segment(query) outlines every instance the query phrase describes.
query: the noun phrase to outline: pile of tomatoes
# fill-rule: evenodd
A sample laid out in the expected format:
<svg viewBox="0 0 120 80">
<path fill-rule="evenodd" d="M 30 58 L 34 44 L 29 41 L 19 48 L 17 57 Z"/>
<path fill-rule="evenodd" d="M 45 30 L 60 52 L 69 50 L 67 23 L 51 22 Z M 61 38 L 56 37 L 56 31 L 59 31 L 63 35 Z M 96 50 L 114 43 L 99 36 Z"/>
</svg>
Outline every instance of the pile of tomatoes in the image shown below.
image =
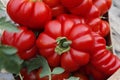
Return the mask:
<svg viewBox="0 0 120 80">
<path fill-rule="evenodd" d="M 6 9 L 8 14 L 11 19 L 17 26 L 19 30 L 19 32 L 14 32 L 4 31 L 3 36 L 2 34 L 1 40 L 2 44 L 10 45 L 15 47 L 19 51 L 16 53 L 22 60 L 27 61 L 37 56 L 35 55 L 39 55 L 44 57 L 48 63 L 51 69 L 55 68 L 56 67 L 60 67 L 64 69 L 65 70 L 63 73 L 59 74 L 55 74 L 51 76 L 53 80 L 69 80 L 68 78 L 71 76 L 79 77 L 80 78 L 75 80 L 87 80 L 91 77 L 95 80 L 105 80 L 110 76 L 119 68 L 120 68 L 120 60 L 117 56 L 113 55 L 111 51 L 106 48 L 107 44 L 106 38 L 109 36 L 110 32 L 110 26 L 108 22 L 108 17 L 106 17 L 107 14 L 111 6 L 112 2 L 112 0 L 9 0 L 8 4 Z M 23 77 L 23 80 L 51 80 L 47 77 L 40 78 L 40 75 L 42 68 L 39 68 L 32 71 L 28 74 L 27 72 L 27 68 L 23 67 L 20 72 Z"/>
</svg>

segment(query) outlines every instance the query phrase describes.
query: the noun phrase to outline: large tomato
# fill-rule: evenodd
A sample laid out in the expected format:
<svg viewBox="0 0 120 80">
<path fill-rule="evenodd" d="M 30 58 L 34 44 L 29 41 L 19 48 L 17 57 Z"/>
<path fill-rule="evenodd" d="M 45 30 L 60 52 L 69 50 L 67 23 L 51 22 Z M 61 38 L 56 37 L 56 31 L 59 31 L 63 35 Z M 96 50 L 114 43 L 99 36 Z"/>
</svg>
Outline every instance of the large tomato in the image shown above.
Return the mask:
<svg viewBox="0 0 120 80">
<path fill-rule="evenodd" d="M 92 34 L 91 36 L 91 31 L 88 25 L 84 24 L 75 24 L 73 20 L 68 19 L 63 22 L 56 20 L 51 21 L 45 25 L 45 31 L 40 34 L 38 38 L 36 43 L 39 49 L 39 53 L 47 59 L 49 64 L 53 67 L 61 65 L 65 70 L 70 71 L 74 71 L 78 69 L 82 66 L 88 63 L 89 61 L 89 51 L 93 44 L 94 40 Z"/>
<path fill-rule="evenodd" d="M 94 39 L 95 37 L 95 42 L 93 50 L 91 50 L 91 57 L 90 64 L 95 68 L 93 69 L 97 69 L 94 71 L 97 71 L 98 75 L 104 78 L 108 78 L 109 77 L 120 68 L 120 59 L 111 52 L 110 51 L 106 49 L 106 42 L 104 38 L 99 35 L 95 33 L 93 33 Z M 105 79 L 99 79 L 102 80 L 107 80 Z M 95 75 L 94 72 L 93 75 Z M 101 74 L 102 72 L 102 76 Z"/>
<path fill-rule="evenodd" d="M 33 29 L 39 29 L 43 28 L 44 24 L 50 20 L 52 16 L 51 11 L 52 10 L 48 7 L 49 6 L 44 3 L 44 2 L 37 0 L 9 0 L 8 4 L 7 5 L 7 12 L 10 17 L 14 22 L 27 27 Z"/>
</svg>

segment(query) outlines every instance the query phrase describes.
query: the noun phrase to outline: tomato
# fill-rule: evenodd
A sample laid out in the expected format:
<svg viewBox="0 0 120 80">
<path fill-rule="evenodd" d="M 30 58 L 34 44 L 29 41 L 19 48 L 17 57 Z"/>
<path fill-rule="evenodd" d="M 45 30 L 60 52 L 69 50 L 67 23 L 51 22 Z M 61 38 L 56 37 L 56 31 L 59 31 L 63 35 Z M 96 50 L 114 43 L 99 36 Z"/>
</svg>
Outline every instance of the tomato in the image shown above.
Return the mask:
<svg viewBox="0 0 120 80">
<path fill-rule="evenodd" d="M 99 28 L 100 31 L 98 32 L 97 33 L 104 37 L 106 37 L 110 32 L 110 26 L 108 22 L 104 20 L 102 20 Z"/>
<path fill-rule="evenodd" d="M 82 16 L 86 16 L 90 10 L 92 6 L 92 0 L 61 0 L 62 4 L 73 14 Z"/>
<path fill-rule="evenodd" d="M 47 6 L 44 2 L 37 0 L 9 0 L 8 4 L 7 5 L 7 12 L 9 16 L 14 22 L 19 24 L 19 25 L 28 27 L 28 28 L 36 30 L 39 29 L 43 28 L 46 22 L 49 22 L 47 21 L 51 20 L 52 17 L 51 10 L 48 6 L 48 4 Z"/>
<path fill-rule="evenodd" d="M 108 22 L 104 20 L 103 20 L 100 18 L 95 18 L 91 19 L 90 18 L 87 22 L 86 20 L 86 24 L 90 25 L 90 26 L 92 30 L 93 31 L 97 33 L 103 37 L 106 37 L 110 32 L 110 26 Z"/>
<path fill-rule="evenodd" d="M 87 18 L 92 17 L 96 17 L 104 15 L 110 8 L 112 3 L 112 0 L 61 0 L 61 3 L 73 14 L 86 17 L 87 15 Z"/>
<path fill-rule="evenodd" d="M 64 72 L 60 74 L 54 74 L 50 75 L 52 76 L 52 80 L 63 80 L 68 78 L 70 74 L 69 72 Z M 38 80 L 49 80 L 49 77 L 45 76 L 47 77 L 40 78 L 40 74 L 42 69 L 39 69 L 36 75 L 37 79 Z"/>
<path fill-rule="evenodd" d="M 68 19 L 63 22 L 59 21 L 60 20 L 55 20 L 51 21 L 46 24 L 44 32 L 41 33 L 38 38 L 36 42 L 36 44 L 39 50 L 40 55 L 44 56 L 47 60 L 50 66 L 55 67 L 60 65 L 62 67 L 67 71 L 71 71 L 70 72 L 74 71 L 78 69 L 82 66 L 88 63 L 89 61 L 89 53 L 90 47 L 88 46 L 91 46 L 91 49 L 94 42 L 94 40 L 91 31 L 88 25 L 84 24 L 75 24 L 73 20 L 69 19 Z"/>
<path fill-rule="evenodd" d="M 17 53 L 21 59 L 22 59 L 26 60 L 31 58 L 35 56 L 36 54 L 37 48 L 35 44 L 36 38 L 33 32 L 29 30 L 25 27 L 21 27 L 23 26 L 19 27 L 20 32 L 19 30 L 19 32 L 12 32 L 4 31 L 2 36 L 1 39 L 1 43 L 4 44 L 12 46 L 16 48 L 17 48 L 18 52 Z"/>
<path fill-rule="evenodd" d="M 93 32 L 94 39 L 95 37 L 95 42 L 93 50 L 91 50 L 91 57 L 90 64 L 95 67 L 97 71 L 100 71 L 103 75 L 104 73 L 105 78 L 107 78 L 111 76 L 115 71 L 116 73 L 116 70 L 120 68 L 120 59 L 111 52 L 110 51 L 106 49 L 106 43 L 105 39 L 98 34 L 94 33 Z"/>
</svg>

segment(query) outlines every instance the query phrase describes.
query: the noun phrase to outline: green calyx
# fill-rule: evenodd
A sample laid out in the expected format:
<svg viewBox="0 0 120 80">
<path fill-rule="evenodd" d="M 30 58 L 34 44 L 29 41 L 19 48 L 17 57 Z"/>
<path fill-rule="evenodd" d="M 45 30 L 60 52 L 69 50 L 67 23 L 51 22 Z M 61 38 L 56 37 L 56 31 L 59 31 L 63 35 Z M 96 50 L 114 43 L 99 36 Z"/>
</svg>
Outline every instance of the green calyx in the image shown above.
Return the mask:
<svg viewBox="0 0 120 80">
<path fill-rule="evenodd" d="M 70 44 L 72 44 L 72 41 L 66 39 L 68 38 L 65 37 L 59 37 L 56 39 L 57 45 L 55 49 L 55 52 L 60 55 L 65 52 L 69 51 L 70 49 Z"/>
<path fill-rule="evenodd" d="M 110 46 L 106 46 L 107 51 L 108 50 L 112 50 L 113 46 L 111 44 Z"/>
</svg>

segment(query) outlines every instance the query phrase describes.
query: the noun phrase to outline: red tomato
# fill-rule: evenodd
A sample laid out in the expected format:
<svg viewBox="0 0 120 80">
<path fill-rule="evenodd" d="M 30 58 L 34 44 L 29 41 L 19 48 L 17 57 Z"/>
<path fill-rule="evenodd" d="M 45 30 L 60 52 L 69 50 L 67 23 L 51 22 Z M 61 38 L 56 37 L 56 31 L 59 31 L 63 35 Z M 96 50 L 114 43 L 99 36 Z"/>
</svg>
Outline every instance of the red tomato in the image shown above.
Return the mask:
<svg viewBox="0 0 120 80">
<path fill-rule="evenodd" d="M 86 65 L 89 61 L 89 51 L 92 47 L 94 40 L 89 26 L 85 24 L 75 24 L 74 20 L 68 19 L 63 22 L 59 21 L 60 20 L 56 20 L 50 21 L 50 22 L 46 24 L 44 32 L 41 33 L 38 38 L 36 42 L 37 45 L 39 50 L 40 55 L 44 56 L 47 60 L 50 66 L 55 67 L 60 65 L 62 67 L 66 70 L 71 72 L 76 70 L 80 68 L 81 66 Z"/>
<path fill-rule="evenodd" d="M 51 15 L 51 10 L 44 2 L 37 0 L 33 1 L 35 0 L 9 0 L 8 4 L 7 5 L 7 12 L 10 17 L 14 22 L 27 27 L 32 29 L 36 29 L 35 30 L 43 28 L 44 24 L 50 20 L 51 20 L 52 14 Z"/>
<path fill-rule="evenodd" d="M 110 51 L 106 49 L 106 43 L 105 39 L 98 34 L 94 33 L 93 34 L 95 42 L 94 46 L 93 47 L 95 48 L 91 49 L 91 59 L 89 63 L 95 68 L 92 69 L 97 69 L 94 71 L 98 71 L 98 75 L 103 77 L 104 78 L 108 78 L 109 77 L 120 68 L 120 59 L 111 52 Z M 102 80 L 107 80 L 105 79 L 99 79 Z M 102 72 L 102 76 L 101 74 Z"/>
<path fill-rule="evenodd" d="M 86 22 L 87 24 L 91 26 L 92 31 L 93 31 L 99 34 L 104 37 L 105 37 L 109 34 L 110 30 L 110 26 L 108 22 L 99 18 L 93 18 L 95 19 L 91 19 Z"/>
<path fill-rule="evenodd" d="M 35 44 L 36 38 L 33 32 L 32 31 L 27 29 L 26 27 L 20 26 L 19 29 L 21 31 L 17 32 L 14 32 L 4 31 L 2 36 L 1 39 L 1 43 L 4 44 L 14 46 L 16 49 L 17 47 L 18 52 L 17 53 L 21 59 L 27 60 L 30 59 L 36 55 L 37 49 L 36 45 Z"/>
</svg>

